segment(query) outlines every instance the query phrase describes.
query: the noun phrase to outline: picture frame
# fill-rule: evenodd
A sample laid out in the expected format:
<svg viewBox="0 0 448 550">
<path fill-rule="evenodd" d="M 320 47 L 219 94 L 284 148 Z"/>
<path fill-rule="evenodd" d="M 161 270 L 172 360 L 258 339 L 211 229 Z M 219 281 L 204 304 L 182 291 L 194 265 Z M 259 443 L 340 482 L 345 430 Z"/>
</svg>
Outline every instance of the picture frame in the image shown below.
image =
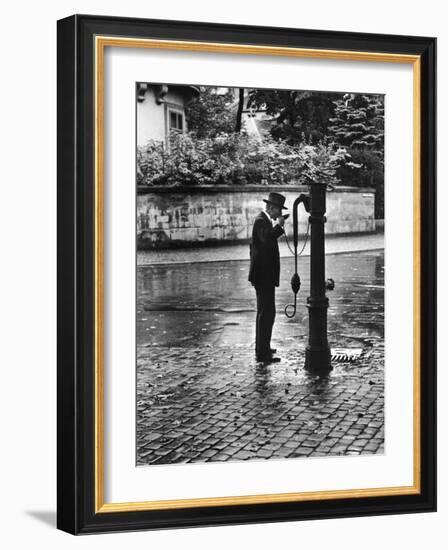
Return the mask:
<svg viewBox="0 0 448 550">
<path fill-rule="evenodd" d="M 436 501 L 436 144 L 436 42 L 434 38 L 170 21 L 75 15 L 58 22 L 58 418 L 57 525 L 59 529 L 75 534 L 348 517 L 435 511 Z M 108 188 L 105 184 L 104 148 L 107 111 L 104 101 L 105 77 L 105 51 L 111 47 L 254 56 L 267 55 L 273 60 L 291 57 L 349 62 L 402 64 L 412 66 L 413 82 L 413 262 L 413 365 L 406 365 L 413 373 L 413 457 L 413 483 L 405 486 L 310 491 L 204 498 L 154 500 L 149 496 L 140 502 L 107 502 L 105 498 L 105 438 L 104 373 L 106 366 L 104 349 L 105 293 L 103 284 L 105 273 L 104 253 L 108 237 L 105 227 Z"/>
</svg>

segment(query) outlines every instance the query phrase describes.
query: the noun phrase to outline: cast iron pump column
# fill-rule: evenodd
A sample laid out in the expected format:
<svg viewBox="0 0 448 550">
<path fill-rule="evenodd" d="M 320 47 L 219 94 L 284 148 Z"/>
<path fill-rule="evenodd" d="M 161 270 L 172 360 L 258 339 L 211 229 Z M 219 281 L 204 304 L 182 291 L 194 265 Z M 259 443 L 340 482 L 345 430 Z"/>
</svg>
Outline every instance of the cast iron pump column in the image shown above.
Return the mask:
<svg viewBox="0 0 448 550">
<path fill-rule="evenodd" d="M 305 369 L 311 373 L 320 376 L 324 376 L 332 370 L 331 361 L 331 354 L 327 337 L 327 313 L 329 302 L 324 291 L 334 289 L 334 283 L 332 279 L 325 280 L 325 239 L 324 230 L 326 206 L 326 184 L 313 183 L 309 185 L 310 191 L 309 195 L 302 194 L 294 201 L 293 210 L 295 272 L 291 280 L 291 285 L 294 295 L 294 303 L 285 307 L 285 315 L 291 319 L 296 313 L 297 294 L 301 285 L 300 278 L 297 271 L 298 267 L 298 216 L 297 212 L 299 204 L 303 203 L 306 211 L 310 214 L 309 219 L 311 230 L 311 272 L 310 276 L 311 284 L 310 295 L 307 300 L 307 305 L 309 313 L 309 337 L 305 355 Z"/>
<path fill-rule="evenodd" d="M 305 369 L 314 374 L 321 375 L 327 374 L 332 370 L 330 349 L 327 337 L 327 312 L 329 305 L 329 301 L 325 293 L 326 289 L 325 268 L 325 237 L 324 230 L 326 206 L 326 185 L 317 183 L 310 184 L 309 219 L 311 231 L 311 254 L 310 295 L 307 300 L 307 305 L 309 313 L 309 340 L 306 348 Z"/>
</svg>

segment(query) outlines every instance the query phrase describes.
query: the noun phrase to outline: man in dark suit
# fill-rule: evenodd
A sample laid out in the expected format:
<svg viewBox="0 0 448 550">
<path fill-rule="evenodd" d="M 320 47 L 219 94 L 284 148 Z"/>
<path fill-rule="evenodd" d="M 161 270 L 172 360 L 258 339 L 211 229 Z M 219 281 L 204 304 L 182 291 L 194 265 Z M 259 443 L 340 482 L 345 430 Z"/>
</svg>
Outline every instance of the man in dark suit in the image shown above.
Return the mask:
<svg viewBox="0 0 448 550">
<path fill-rule="evenodd" d="M 249 280 L 255 288 L 257 299 L 256 338 L 256 358 L 258 362 L 269 363 L 279 362 L 280 358 L 272 356 L 275 352 L 270 346 L 272 330 L 275 318 L 275 287 L 279 286 L 280 264 L 280 259 L 277 239 L 284 233 L 284 218 L 281 211 L 285 208 L 285 197 L 278 193 L 270 193 L 267 199 L 263 199 L 266 204 L 265 212 L 261 212 L 256 218 L 253 227 L 250 249 L 250 263 Z"/>
</svg>

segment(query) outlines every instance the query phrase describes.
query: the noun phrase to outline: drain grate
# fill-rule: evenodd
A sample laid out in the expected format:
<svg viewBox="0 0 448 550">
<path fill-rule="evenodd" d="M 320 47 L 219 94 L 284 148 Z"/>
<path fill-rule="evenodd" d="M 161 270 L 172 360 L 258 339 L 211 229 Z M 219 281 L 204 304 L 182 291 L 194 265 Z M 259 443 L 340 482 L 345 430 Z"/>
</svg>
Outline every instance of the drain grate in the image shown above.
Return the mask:
<svg viewBox="0 0 448 550">
<path fill-rule="evenodd" d="M 331 361 L 338 363 L 351 363 L 355 362 L 359 360 L 363 352 L 363 348 L 335 348 L 331 350 Z"/>
</svg>

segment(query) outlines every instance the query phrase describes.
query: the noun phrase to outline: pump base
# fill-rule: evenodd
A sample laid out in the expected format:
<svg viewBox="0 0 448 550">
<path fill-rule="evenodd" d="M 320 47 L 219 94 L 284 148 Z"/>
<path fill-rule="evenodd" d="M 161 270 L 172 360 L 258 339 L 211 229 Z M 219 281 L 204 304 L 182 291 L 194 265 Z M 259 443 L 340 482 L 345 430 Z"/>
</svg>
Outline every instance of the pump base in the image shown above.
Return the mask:
<svg viewBox="0 0 448 550">
<path fill-rule="evenodd" d="M 305 354 L 305 369 L 311 374 L 319 376 L 324 376 L 331 372 L 333 368 L 331 364 L 331 352 L 329 347 L 319 348 L 314 348 L 307 346 Z"/>
</svg>

